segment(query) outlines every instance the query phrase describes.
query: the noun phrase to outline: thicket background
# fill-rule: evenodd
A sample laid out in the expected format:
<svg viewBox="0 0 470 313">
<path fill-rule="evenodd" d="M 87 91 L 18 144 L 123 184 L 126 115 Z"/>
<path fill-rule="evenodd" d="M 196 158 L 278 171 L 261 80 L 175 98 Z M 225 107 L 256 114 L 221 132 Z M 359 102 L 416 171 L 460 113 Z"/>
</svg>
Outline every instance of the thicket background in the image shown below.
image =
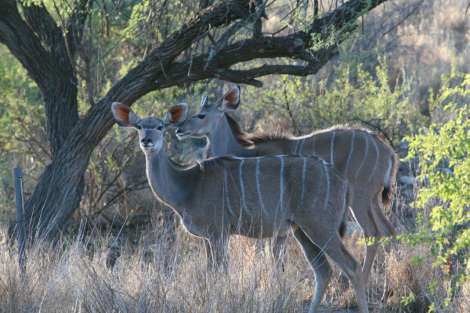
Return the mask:
<svg viewBox="0 0 470 313">
<path fill-rule="evenodd" d="M 469 2 L 464 0 L 431 0 L 427 1 L 389 1 L 362 18 L 359 29 L 340 46 L 340 53 L 314 76 L 300 77 L 283 75 L 263 77 L 264 87 L 242 86 L 240 121 L 248 131 L 286 132 L 297 135 L 338 124 L 360 125 L 385 132 L 402 159 L 393 206 L 387 214 L 400 233 L 400 238 L 387 242 L 377 259 L 369 288 L 369 301 L 377 312 L 470 312 L 470 306 L 470 226 L 470 104 L 470 21 Z M 11 170 L 18 163 L 24 168 L 25 197 L 30 195 L 40 173 L 51 157 L 47 139 L 42 95 L 21 65 L 4 46 L 0 46 L 0 217 L 2 241 L 0 245 L 0 312 L 108 312 L 112 310 L 119 312 L 300 312 L 311 294 L 312 274 L 292 239 L 289 243 L 284 272 L 276 267 L 267 251 L 256 251 L 254 241 L 234 237 L 231 243 L 231 270 L 227 273 L 206 273 L 204 262 L 203 245 L 180 230 L 170 211 L 157 203 L 147 186 L 141 154 L 133 134 L 114 127 L 94 152 L 86 174 L 85 192 L 78 211 L 74 214 L 61 248 L 30 250 L 26 286 L 19 279 L 14 243 L 8 240 L 8 226 L 14 219 L 14 192 Z M 79 109 L 82 114 L 119 78 L 198 9 L 200 4 L 192 1 L 145 0 L 141 1 L 95 1 L 78 52 Z M 223 81 L 210 81 L 154 92 L 140 99 L 133 107 L 138 113 L 161 116 L 170 105 L 184 100 L 197 109 L 201 94 L 215 100 L 222 94 Z M 305 18 L 312 15 L 312 1 L 276 1 L 266 9 L 269 19 L 263 21 L 265 33 L 302 27 Z M 337 273 L 323 302 L 332 307 L 344 308 L 353 305 L 354 297 L 341 276 Z M 197 153 L 198 142 L 188 142 L 170 149 L 185 162 Z M 68 10 L 67 2 L 45 2 L 59 23 Z M 352 228 L 348 246 L 360 257 L 363 245 L 359 231 Z M 107 270 L 105 265 L 114 254 L 121 254 L 113 270 Z M 327 11 L 336 1 L 321 1 L 321 11 Z"/>
</svg>

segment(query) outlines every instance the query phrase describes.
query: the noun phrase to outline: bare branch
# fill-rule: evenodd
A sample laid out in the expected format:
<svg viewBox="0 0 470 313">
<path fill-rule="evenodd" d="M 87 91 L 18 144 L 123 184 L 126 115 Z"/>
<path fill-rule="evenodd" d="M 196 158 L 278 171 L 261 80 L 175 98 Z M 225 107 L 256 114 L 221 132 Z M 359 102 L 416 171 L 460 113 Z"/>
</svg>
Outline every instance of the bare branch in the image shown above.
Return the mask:
<svg viewBox="0 0 470 313">
<path fill-rule="evenodd" d="M 253 37 L 261 37 L 262 35 L 262 18 L 267 18 L 266 12 L 266 8 L 267 0 L 256 0 L 252 1 L 252 8 L 250 8 L 254 11 L 253 18 Z"/>
<path fill-rule="evenodd" d="M 314 73 L 332 57 L 338 52 L 335 44 L 320 49 L 316 51 L 309 51 L 310 47 L 315 43 L 312 39 L 312 34 L 320 35 L 320 40 L 326 38 L 339 29 L 344 32 L 349 32 L 354 29 L 353 25 L 357 17 L 386 0 L 351 0 L 334 11 L 327 14 L 323 17 L 314 20 L 309 28 L 309 33 L 300 31 L 289 35 L 278 37 L 265 37 L 245 39 L 229 45 L 214 55 L 208 54 L 192 57 L 190 62 L 174 62 L 170 69 L 157 80 L 158 84 L 152 88 L 160 89 L 210 78 L 222 78 L 236 82 L 245 83 L 260 86 L 260 82 L 254 78 L 273 74 L 288 74 L 305 76 Z M 229 68 L 233 65 L 262 58 L 278 58 L 281 57 L 306 60 L 308 65 L 264 65 L 258 68 L 242 71 L 237 71 Z M 344 40 L 345 36 L 338 36 L 338 42 Z M 210 60 L 210 66 L 206 66 Z"/>
<path fill-rule="evenodd" d="M 371 10 L 387 0 L 351 0 L 341 5 L 341 6 L 336 9 L 326 14 L 320 18 L 315 19 L 311 25 L 308 31 L 310 33 L 319 33 L 321 34 L 327 32 L 329 27 L 333 26 L 337 29 L 341 29 L 349 23 L 354 23 L 358 17 Z"/>
<path fill-rule="evenodd" d="M 214 45 L 214 46 L 210 48 L 209 52 L 209 56 L 205 67 L 206 69 L 212 66 L 214 64 L 212 64 L 217 55 L 228 43 L 230 39 L 236 32 L 247 24 L 248 24 L 248 19 L 243 19 L 245 20 L 238 21 L 236 22 L 227 29 L 219 38 L 215 43 L 214 40 L 211 35 L 210 40 Z"/>
<path fill-rule="evenodd" d="M 238 71 L 226 69 L 218 69 L 213 72 L 211 76 L 212 76 L 221 80 L 226 81 L 230 81 L 235 83 L 251 85 L 257 87 L 262 87 L 262 82 L 253 78 L 243 77 L 244 71 Z M 188 80 L 189 83 L 192 80 Z M 191 76 L 194 77 L 196 76 Z"/>
<path fill-rule="evenodd" d="M 257 39 L 250 39 L 235 43 L 222 51 L 219 56 L 217 66 L 207 69 L 205 67 L 206 61 L 209 56 L 205 55 L 192 58 L 190 75 L 188 71 L 189 64 L 185 62 L 175 62 L 165 78 L 159 81 L 159 88 L 166 88 L 174 85 L 185 84 L 200 80 L 211 78 L 218 78 L 238 83 L 253 85 L 258 87 L 262 86 L 261 82 L 255 79 L 264 76 L 274 74 L 286 74 L 300 76 L 305 76 L 314 74 L 335 55 L 337 54 L 337 46 L 333 45 L 314 51 L 307 51 L 302 43 L 296 49 L 295 42 L 300 43 L 299 38 L 295 34 L 281 37 L 264 37 Z M 236 70 L 230 69 L 231 66 L 254 59 L 267 58 L 277 58 L 279 57 L 285 57 L 297 59 L 308 59 L 307 63 L 303 65 L 273 64 L 267 64 L 254 68 L 246 70 Z"/>
<path fill-rule="evenodd" d="M 409 12 L 397 22 L 386 30 L 386 31 L 381 34 L 381 37 L 383 37 L 397 28 L 402 24 L 410 17 L 416 13 L 417 13 L 420 8 L 424 2 L 425 1 L 420 1 L 418 4 L 413 7 L 413 9 Z"/>
<path fill-rule="evenodd" d="M 230 70 L 232 75 L 240 77 L 240 82 L 244 82 L 241 80 L 248 80 L 269 75 L 274 74 L 285 74 L 297 76 L 306 76 L 314 74 L 328 61 L 335 52 L 330 51 L 324 54 L 325 57 L 323 58 L 324 62 L 318 62 L 314 64 L 300 65 L 280 65 L 278 64 L 274 65 L 266 64 L 259 67 L 254 68 L 247 70 Z"/>
<path fill-rule="evenodd" d="M 260 58 L 274 58 L 278 57 L 301 58 L 312 44 L 311 35 L 316 33 L 326 37 L 330 35 L 331 27 L 338 29 L 349 23 L 354 23 L 357 17 L 387 0 L 351 0 L 325 16 L 314 20 L 309 29 L 309 33 L 299 31 L 293 34 L 281 37 L 265 37 L 243 40 L 228 46 L 221 51 L 216 58 L 215 67 L 204 70 L 204 66 L 207 62 L 208 55 L 193 57 L 191 64 L 183 62 L 174 62 L 175 57 L 190 46 L 196 37 L 207 30 L 209 26 L 216 27 L 248 15 L 248 1 L 234 0 L 228 2 L 215 5 L 207 8 L 167 39 L 137 66 L 128 73 L 123 79 L 113 86 L 106 96 L 100 100 L 98 104 L 91 108 L 75 131 L 80 133 L 84 141 L 99 142 L 113 122 L 108 106 L 111 101 L 120 101 L 130 105 L 137 99 L 151 91 L 203 79 L 233 74 L 229 69 L 232 65 Z M 253 78 L 276 73 L 276 70 L 287 73 L 295 73 L 299 75 L 309 72 L 313 73 L 330 57 L 336 53 L 335 46 L 317 52 L 317 57 L 320 61 L 305 68 L 278 66 L 264 66 L 256 72 L 252 71 L 248 72 Z M 99 125 L 91 128 L 86 128 L 90 124 Z M 260 84 L 249 80 L 253 84 Z M 98 118 L 102 123 L 97 123 Z"/>
</svg>

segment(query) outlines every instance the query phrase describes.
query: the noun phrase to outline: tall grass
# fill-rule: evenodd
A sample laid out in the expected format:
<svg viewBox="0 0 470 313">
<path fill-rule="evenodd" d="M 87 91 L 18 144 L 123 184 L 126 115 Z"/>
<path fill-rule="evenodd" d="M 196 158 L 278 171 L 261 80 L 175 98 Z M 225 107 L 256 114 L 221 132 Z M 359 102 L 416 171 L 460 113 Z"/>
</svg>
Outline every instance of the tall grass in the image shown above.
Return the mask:
<svg viewBox="0 0 470 313">
<path fill-rule="evenodd" d="M 95 238 L 91 241 L 77 240 L 53 247 L 43 244 L 28 250 L 27 272 L 22 276 L 18 270 L 16 250 L 3 244 L 0 249 L 0 312 L 213 312 L 306 312 L 313 289 L 314 275 L 293 239 L 288 241 L 284 267 L 277 266 L 267 251 L 256 251 L 254 241 L 239 237 L 233 237 L 230 246 L 230 259 L 228 271 L 207 271 L 202 241 L 179 231 L 175 243 L 170 246 L 161 236 L 150 244 L 140 244 L 134 249 L 126 248 L 112 270 L 106 268 L 105 263 L 108 242 L 107 238 Z M 414 312 L 426 302 L 427 293 L 423 288 L 425 282 L 439 274 L 426 262 L 416 265 L 413 260 L 416 255 L 423 255 L 423 251 L 413 251 L 396 243 L 381 252 L 374 267 L 368 290 L 372 312 Z M 354 295 L 347 282 L 336 270 L 323 301 L 325 312 L 349 312 L 346 308 L 354 309 Z M 467 285 L 460 300 L 451 306 L 452 312 L 468 312 L 468 300 L 470 291 Z M 359 255 L 362 249 L 357 238 L 351 238 L 346 241 L 350 250 Z"/>
</svg>

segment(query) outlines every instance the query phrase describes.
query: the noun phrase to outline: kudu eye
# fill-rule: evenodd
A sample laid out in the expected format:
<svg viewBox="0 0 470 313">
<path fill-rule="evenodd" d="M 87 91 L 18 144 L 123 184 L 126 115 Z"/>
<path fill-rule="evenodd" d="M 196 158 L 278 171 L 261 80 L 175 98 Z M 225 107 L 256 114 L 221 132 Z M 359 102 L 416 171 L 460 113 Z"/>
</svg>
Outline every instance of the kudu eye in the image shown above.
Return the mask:
<svg viewBox="0 0 470 313">
<path fill-rule="evenodd" d="M 135 128 L 139 130 L 143 128 L 139 125 L 135 125 Z"/>
<path fill-rule="evenodd" d="M 206 115 L 207 114 L 201 113 L 198 114 L 194 116 L 199 119 L 204 119 Z"/>
<path fill-rule="evenodd" d="M 160 131 L 163 129 L 163 126 L 161 125 L 156 128 L 156 129 Z"/>
</svg>

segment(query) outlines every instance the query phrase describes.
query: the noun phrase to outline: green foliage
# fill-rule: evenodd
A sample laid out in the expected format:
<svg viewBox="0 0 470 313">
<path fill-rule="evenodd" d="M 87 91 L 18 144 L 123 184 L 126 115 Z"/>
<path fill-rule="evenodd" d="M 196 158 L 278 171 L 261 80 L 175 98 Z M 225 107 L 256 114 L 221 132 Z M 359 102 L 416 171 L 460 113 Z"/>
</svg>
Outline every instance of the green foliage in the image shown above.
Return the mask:
<svg viewBox="0 0 470 313">
<path fill-rule="evenodd" d="M 63 23 L 72 13 L 73 9 L 78 1 L 79 0 L 58 0 L 60 1 L 54 0 L 20 0 L 20 2 L 23 7 L 38 6 L 44 6 L 48 11 L 59 23 L 59 27 L 64 26 Z"/>
<path fill-rule="evenodd" d="M 0 47 L 0 154 L 0 177 L 2 181 L 2 187 L 0 191 L 0 220 L 8 207 L 13 207 L 12 172 L 12 167 L 18 163 L 28 168 L 28 176 L 24 187 L 27 192 L 31 184 L 30 175 L 34 177 L 42 170 L 44 164 L 48 159 L 48 147 L 45 132 L 44 108 L 42 104 L 42 98 L 37 87 L 28 77 L 24 69 L 14 57 L 7 53 L 5 48 Z"/>
<path fill-rule="evenodd" d="M 404 306 L 408 306 L 416 302 L 416 296 L 411 290 L 406 296 L 402 297 L 401 301 L 400 299 L 400 304 L 402 304 Z"/>
<path fill-rule="evenodd" d="M 470 94 L 470 74 L 461 74 L 453 72 L 443 79 L 443 84 L 439 94 L 431 98 L 437 121 L 418 135 L 407 138 L 410 143 L 410 150 L 408 158 L 419 158 L 419 173 L 418 178 L 422 183 L 416 203 L 418 207 L 430 209 L 429 218 L 421 217 L 421 229 L 411 239 L 413 243 L 426 243 L 430 248 L 435 259 L 434 264 L 444 270 L 450 277 L 449 297 L 453 296 L 464 282 L 470 280 L 470 274 L 466 264 L 470 256 L 470 108 L 469 104 L 459 105 L 457 101 L 467 98 Z"/>
<path fill-rule="evenodd" d="M 336 70 L 334 80 L 324 79 L 316 81 L 312 78 L 304 78 L 283 76 L 279 79 L 272 82 L 272 86 L 263 90 L 263 97 L 257 102 L 251 104 L 250 109 L 259 110 L 263 108 L 275 106 L 284 118 L 291 121 L 290 129 L 297 133 L 310 131 L 313 127 L 318 129 L 329 127 L 336 124 L 358 124 L 366 127 L 383 131 L 395 142 L 399 142 L 403 136 L 415 133 L 419 127 L 427 124 L 426 118 L 421 115 L 416 105 L 412 104 L 410 95 L 412 91 L 410 85 L 407 81 L 392 79 L 387 64 L 384 60 L 375 68 L 373 73 L 364 70 L 362 65 L 348 64 L 339 66 Z M 255 95 L 250 95 L 249 99 L 257 99 Z"/>
<path fill-rule="evenodd" d="M 136 2 L 132 7 L 126 26 L 120 31 L 120 35 L 124 38 L 128 40 L 130 44 L 143 46 L 147 48 L 156 42 L 160 42 L 168 36 L 173 31 L 180 28 L 184 22 L 187 22 L 197 11 L 198 2 L 190 2 L 182 0 L 175 1 L 157 0 L 143 0 L 145 1 Z"/>
<path fill-rule="evenodd" d="M 44 128 L 45 123 L 43 116 L 42 98 L 35 84 L 28 78 L 25 69 L 10 55 L 0 50 L 0 54 L 3 60 L 0 64 L 0 87 L 2 91 L 0 95 L 0 145 L 2 153 L 6 153 L 10 152 L 20 153 L 24 152 L 24 144 L 21 142 L 30 137 L 34 134 L 30 134 L 31 128 Z M 14 142 L 11 138 L 24 138 L 23 140 Z"/>
</svg>

